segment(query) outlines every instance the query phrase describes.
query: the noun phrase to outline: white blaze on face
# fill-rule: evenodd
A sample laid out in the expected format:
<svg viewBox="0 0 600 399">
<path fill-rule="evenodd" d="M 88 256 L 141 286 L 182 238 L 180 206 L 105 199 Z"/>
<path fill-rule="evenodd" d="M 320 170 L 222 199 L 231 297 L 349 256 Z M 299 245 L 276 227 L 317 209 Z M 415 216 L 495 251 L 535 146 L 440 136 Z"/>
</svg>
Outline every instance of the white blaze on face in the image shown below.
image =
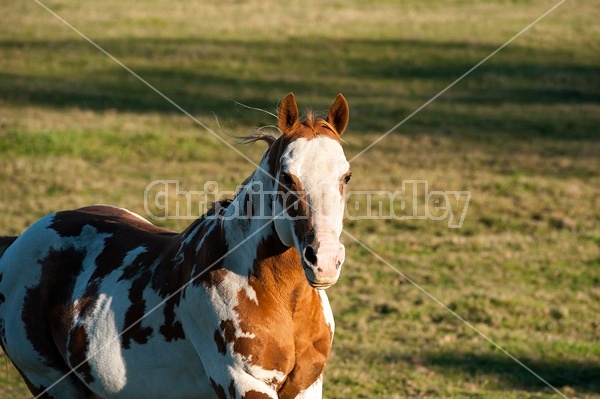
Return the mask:
<svg viewBox="0 0 600 399">
<path fill-rule="evenodd" d="M 284 152 L 281 159 L 281 170 L 297 178 L 302 187 L 295 188 L 306 193 L 307 209 L 315 236 L 313 242 L 303 242 L 305 237 L 294 237 L 294 243 L 299 252 L 303 255 L 308 246 L 313 246 L 313 256 L 303 256 L 305 271 L 310 282 L 316 287 L 326 287 L 334 283 L 339 276 L 340 267 L 344 260 L 344 247 L 339 241 L 343 226 L 343 219 L 345 206 L 344 197 L 340 188 L 342 178 L 349 170 L 349 166 L 339 142 L 329 137 L 321 136 L 312 139 L 301 138 L 290 143 Z"/>
<path fill-rule="evenodd" d="M 340 179 L 350 168 L 339 142 L 325 136 L 315 138 L 309 139 L 301 138 L 294 141 L 288 145 L 282 157 L 281 166 L 283 170 L 294 175 L 298 178 L 307 194 L 309 210 L 316 233 L 321 236 L 317 240 L 322 241 L 338 240 L 342 230 L 342 223 L 344 208 L 344 200 L 340 191 Z"/>
</svg>

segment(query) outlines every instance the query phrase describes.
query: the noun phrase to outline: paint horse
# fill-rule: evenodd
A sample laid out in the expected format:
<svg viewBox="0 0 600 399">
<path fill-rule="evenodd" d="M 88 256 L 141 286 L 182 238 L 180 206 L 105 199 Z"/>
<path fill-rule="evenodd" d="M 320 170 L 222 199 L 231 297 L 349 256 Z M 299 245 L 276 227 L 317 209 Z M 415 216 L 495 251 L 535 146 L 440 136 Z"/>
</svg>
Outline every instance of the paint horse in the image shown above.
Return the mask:
<svg viewBox="0 0 600 399">
<path fill-rule="evenodd" d="M 20 236 L 0 239 L 0 343 L 36 398 L 214 398 L 222 399 L 321 398 L 324 368 L 330 353 L 334 327 L 333 317 L 324 289 L 336 283 L 346 253 L 340 239 L 345 206 L 345 186 L 351 174 L 339 140 L 347 125 L 349 112 L 346 100 L 340 93 L 325 119 L 312 116 L 300 120 L 295 98 L 292 93 L 283 100 L 278 116 L 279 138 L 257 133 L 246 141 L 265 140 L 270 144 L 258 168 L 242 185 L 234 199 L 219 204 L 179 234 L 157 227 L 125 209 L 99 205 L 51 214 L 35 223 Z"/>
</svg>

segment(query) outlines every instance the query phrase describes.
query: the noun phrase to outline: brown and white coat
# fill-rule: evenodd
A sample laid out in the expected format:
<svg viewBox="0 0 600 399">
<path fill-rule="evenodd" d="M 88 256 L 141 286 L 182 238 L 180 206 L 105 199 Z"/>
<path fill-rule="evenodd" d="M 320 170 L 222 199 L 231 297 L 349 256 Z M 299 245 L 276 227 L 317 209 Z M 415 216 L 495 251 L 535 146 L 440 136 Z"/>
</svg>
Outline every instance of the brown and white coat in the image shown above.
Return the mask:
<svg viewBox="0 0 600 399">
<path fill-rule="evenodd" d="M 290 94 L 282 103 L 279 118 L 280 138 L 273 139 L 259 166 L 233 200 L 216 207 L 179 234 L 156 227 L 139 216 L 120 208 L 100 205 L 52 214 L 35 223 L 19 237 L 0 238 L 0 343 L 35 395 L 44 398 L 226 398 L 244 399 L 281 398 L 320 398 L 324 366 L 330 353 L 335 322 L 324 289 L 337 281 L 344 258 L 344 247 L 339 241 L 344 210 L 344 188 L 349 178 L 349 167 L 339 141 L 348 121 L 348 105 L 340 94 L 325 119 L 312 117 L 300 122 L 295 98 Z M 268 218 L 253 215 L 274 215 Z"/>
</svg>

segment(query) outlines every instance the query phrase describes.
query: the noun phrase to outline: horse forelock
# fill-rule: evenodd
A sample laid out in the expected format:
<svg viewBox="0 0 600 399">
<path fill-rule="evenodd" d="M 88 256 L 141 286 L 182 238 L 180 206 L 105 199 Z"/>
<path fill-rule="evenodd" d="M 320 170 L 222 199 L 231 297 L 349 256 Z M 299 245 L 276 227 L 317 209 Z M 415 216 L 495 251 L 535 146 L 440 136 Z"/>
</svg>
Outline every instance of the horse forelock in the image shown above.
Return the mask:
<svg viewBox="0 0 600 399">
<path fill-rule="evenodd" d="M 277 140 L 287 136 L 291 141 L 302 137 L 308 139 L 325 135 L 341 143 L 340 134 L 332 124 L 315 112 L 308 110 L 307 115 L 288 132 L 280 132 L 279 136 L 265 131 L 264 128 L 259 128 L 245 136 L 237 137 L 239 144 L 252 144 L 260 141 L 264 141 L 271 147 Z"/>
<path fill-rule="evenodd" d="M 337 142 L 341 142 L 339 132 L 336 131 L 335 127 L 326 120 L 309 110 L 306 117 L 298 126 L 308 129 L 308 131 L 300 131 L 299 127 L 296 127 L 293 132 L 297 131 L 300 136 L 308 139 L 320 136 L 326 136 L 331 138 L 337 141 Z"/>
</svg>

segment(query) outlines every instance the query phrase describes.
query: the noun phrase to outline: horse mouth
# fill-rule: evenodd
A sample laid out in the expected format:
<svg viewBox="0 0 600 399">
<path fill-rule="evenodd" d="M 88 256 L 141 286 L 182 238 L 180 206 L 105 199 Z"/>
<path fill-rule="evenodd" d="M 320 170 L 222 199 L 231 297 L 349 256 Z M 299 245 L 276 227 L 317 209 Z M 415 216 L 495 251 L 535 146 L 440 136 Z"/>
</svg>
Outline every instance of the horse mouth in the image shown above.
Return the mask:
<svg viewBox="0 0 600 399">
<path fill-rule="evenodd" d="M 307 281 L 311 287 L 316 289 L 323 290 L 328 288 L 334 285 L 337 281 L 337 280 L 330 282 L 319 282 L 314 280 L 314 273 L 312 270 L 308 269 L 305 266 L 304 271 L 305 269 L 305 274 Z"/>
<path fill-rule="evenodd" d="M 317 283 L 310 280 L 308 280 L 309 285 L 313 288 L 321 290 L 327 289 L 335 284 L 335 282 L 331 283 Z"/>
</svg>

